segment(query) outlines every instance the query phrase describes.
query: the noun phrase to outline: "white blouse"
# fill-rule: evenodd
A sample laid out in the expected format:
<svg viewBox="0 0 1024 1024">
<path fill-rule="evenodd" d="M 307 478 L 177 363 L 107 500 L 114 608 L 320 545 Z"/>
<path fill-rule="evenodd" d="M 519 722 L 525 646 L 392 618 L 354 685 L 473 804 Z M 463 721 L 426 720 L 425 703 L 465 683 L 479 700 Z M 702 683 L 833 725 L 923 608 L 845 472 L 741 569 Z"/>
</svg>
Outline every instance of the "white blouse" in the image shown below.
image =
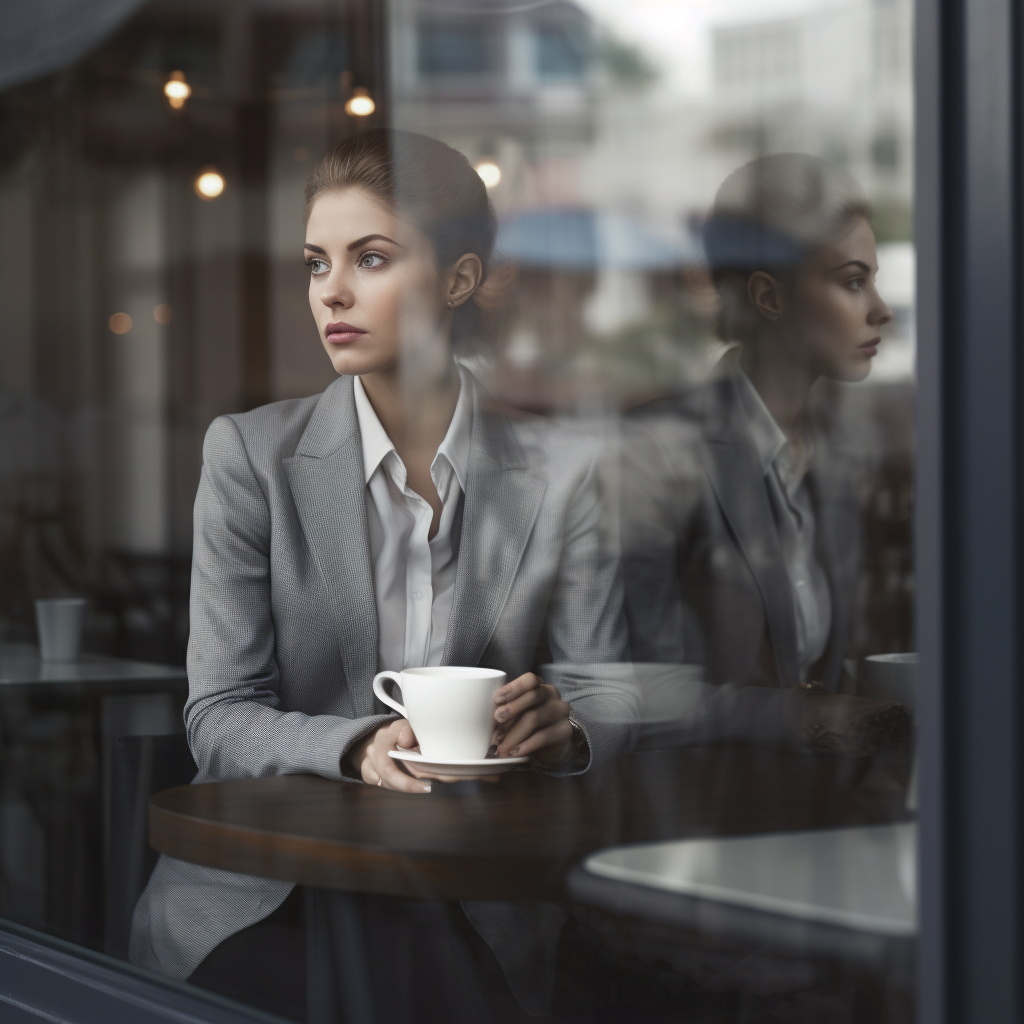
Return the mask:
<svg viewBox="0 0 1024 1024">
<path fill-rule="evenodd" d="M 431 477 L 443 504 L 437 533 L 432 540 L 427 540 L 433 512 L 426 500 L 407 487 L 407 470 L 373 409 L 358 376 L 354 381 L 354 398 L 361 436 L 366 485 L 366 503 L 379 633 L 378 671 L 440 665 L 451 612 L 460 542 L 463 501 L 467 480 L 474 404 L 473 377 L 459 365 L 461 388 L 453 419 L 431 466 Z"/>
<path fill-rule="evenodd" d="M 817 550 L 817 527 L 814 509 L 806 479 L 810 458 L 808 454 L 798 463 L 785 434 L 776 422 L 754 386 L 745 373 L 738 371 L 737 378 L 741 399 L 760 460 L 785 565 L 793 590 L 800 682 L 809 681 L 810 670 L 824 653 L 828 643 L 832 621 L 831 590 Z"/>
</svg>

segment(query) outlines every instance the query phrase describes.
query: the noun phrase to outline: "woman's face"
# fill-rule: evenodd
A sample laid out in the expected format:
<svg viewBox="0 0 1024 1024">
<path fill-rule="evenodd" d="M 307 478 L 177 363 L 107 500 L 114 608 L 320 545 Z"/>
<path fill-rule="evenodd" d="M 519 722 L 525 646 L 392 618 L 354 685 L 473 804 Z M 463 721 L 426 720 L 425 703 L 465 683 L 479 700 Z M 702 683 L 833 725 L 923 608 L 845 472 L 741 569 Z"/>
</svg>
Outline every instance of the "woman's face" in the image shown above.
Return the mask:
<svg viewBox="0 0 1024 1024">
<path fill-rule="evenodd" d="M 313 205 L 306 228 L 305 261 L 310 270 L 309 300 L 322 342 L 338 374 L 361 375 L 393 369 L 410 346 L 438 342 L 447 350 L 451 319 L 446 286 L 452 284 L 436 265 L 431 244 L 425 235 L 362 189 L 352 188 L 320 196 Z"/>
<path fill-rule="evenodd" d="M 881 341 L 880 328 L 893 319 L 893 314 L 876 290 L 877 255 L 874 234 L 867 220 L 859 217 L 838 239 L 809 257 L 783 296 L 777 318 L 777 342 L 793 350 L 789 353 L 805 362 L 813 374 L 841 381 L 856 382 L 866 378 Z"/>
</svg>

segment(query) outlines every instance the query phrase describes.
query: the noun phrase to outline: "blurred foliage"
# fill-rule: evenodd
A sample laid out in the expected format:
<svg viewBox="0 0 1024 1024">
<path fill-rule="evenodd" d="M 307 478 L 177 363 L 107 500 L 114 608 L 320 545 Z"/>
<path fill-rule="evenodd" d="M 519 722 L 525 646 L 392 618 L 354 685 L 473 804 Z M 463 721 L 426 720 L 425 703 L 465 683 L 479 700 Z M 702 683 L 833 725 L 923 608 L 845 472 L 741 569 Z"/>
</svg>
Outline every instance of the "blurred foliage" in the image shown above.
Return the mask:
<svg viewBox="0 0 1024 1024">
<path fill-rule="evenodd" d="M 596 63 L 605 70 L 611 80 L 622 86 L 637 89 L 652 85 L 660 76 L 660 71 L 651 59 L 638 45 L 615 37 L 609 34 L 602 34 L 595 39 L 593 53 Z"/>
</svg>

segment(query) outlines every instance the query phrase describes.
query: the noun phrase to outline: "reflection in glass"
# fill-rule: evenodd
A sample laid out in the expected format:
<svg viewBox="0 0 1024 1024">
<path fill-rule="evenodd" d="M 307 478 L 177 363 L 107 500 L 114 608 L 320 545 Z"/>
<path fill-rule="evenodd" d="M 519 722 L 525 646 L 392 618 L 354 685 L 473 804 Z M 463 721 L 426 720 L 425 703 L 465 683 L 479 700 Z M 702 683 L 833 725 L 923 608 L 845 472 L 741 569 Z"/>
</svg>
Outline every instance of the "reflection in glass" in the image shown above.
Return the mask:
<svg viewBox="0 0 1024 1024">
<path fill-rule="evenodd" d="M 6 327 L 0 346 L 0 664 L 19 666 L 1 701 L 0 915 L 125 958 L 137 899 L 136 961 L 294 1019 L 334 1000 L 332 1013 L 412 1020 L 434 993 L 448 1020 L 520 1020 L 539 1010 L 575 1020 L 910 1020 L 913 940 L 904 935 L 815 931 L 828 907 L 874 906 L 842 850 L 887 857 L 885 882 L 912 896 L 907 709 L 916 704 L 911 543 L 915 325 L 909 0 L 462 2 L 353 0 L 343 5 L 154 3 L 95 5 L 90 29 L 16 49 L 0 76 L 0 302 Z M 371 754 L 365 739 L 393 721 L 370 689 L 377 671 L 447 663 L 538 675 L 530 690 L 558 712 L 556 751 L 493 782 L 428 780 L 398 768 L 402 728 Z M 88 598 L 76 672 L 35 671 L 35 598 Z M 367 295 L 406 257 L 413 273 L 387 302 L 396 369 L 393 388 L 375 388 L 373 367 L 352 363 Z M 324 156 L 373 144 L 391 159 L 389 197 L 367 179 L 303 192 Z M 739 909 L 778 897 L 794 875 L 770 852 L 738 875 L 729 868 L 770 835 L 796 845 L 802 910 L 776 907 L 770 923 Z M 162 796 L 161 867 L 144 839 L 149 792 L 187 784 L 200 785 Z M 375 781 L 374 769 L 432 792 L 400 794 Z M 348 257 L 358 294 L 327 278 Z M 199 852 L 183 820 L 218 838 Z M 434 153 L 445 170 L 416 195 Z M 358 849 L 364 874 L 336 852 Z M 189 693 L 180 672 L 191 644 Z"/>
</svg>

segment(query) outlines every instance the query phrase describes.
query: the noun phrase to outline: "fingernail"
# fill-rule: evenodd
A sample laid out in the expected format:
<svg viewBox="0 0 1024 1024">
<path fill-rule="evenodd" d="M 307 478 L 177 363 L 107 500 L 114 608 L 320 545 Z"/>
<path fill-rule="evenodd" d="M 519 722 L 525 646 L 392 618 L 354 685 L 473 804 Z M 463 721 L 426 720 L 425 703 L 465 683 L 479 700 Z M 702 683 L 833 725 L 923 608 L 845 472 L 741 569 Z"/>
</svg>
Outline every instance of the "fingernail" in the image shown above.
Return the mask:
<svg viewBox="0 0 1024 1024">
<path fill-rule="evenodd" d="M 509 751 L 509 756 L 514 757 L 519 756 L 519 749 L 520 748 L 516 747 Z"/>
<path fill-rule="evenodd" d="M 422 792 L 427 793 L 431 792 L 431 787 L 430 785 L 426 785 L 422 787 Z"/>
<path fill-rule="evenodd" d="M 496 718 L 500 721 L 505 719 L 508 715 L 508 710 L 505 708 L 500 708 L 496 713 Z"/>
</svg>

